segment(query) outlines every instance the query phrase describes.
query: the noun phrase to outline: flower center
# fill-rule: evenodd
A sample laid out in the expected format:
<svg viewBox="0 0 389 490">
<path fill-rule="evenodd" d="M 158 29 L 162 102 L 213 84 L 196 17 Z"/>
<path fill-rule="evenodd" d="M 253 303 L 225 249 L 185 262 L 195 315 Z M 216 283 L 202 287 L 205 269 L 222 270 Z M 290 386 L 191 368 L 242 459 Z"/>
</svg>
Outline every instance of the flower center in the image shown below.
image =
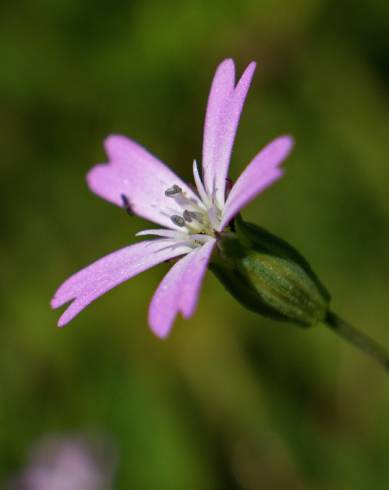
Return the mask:
<svg viewBox="0 0 389 490">
<path fill-rule="evenodd" d="M 174 184 L 173 186 L 165 190 L 165 196 L 174 200 L 176 204 L 178 204 L 182 211 L 182 214 L 172 214 L 170 217 L 171 221 L 177 226 L 186 230 L 190 234 L 205 234 L 213 237 L 221 219 L 221 211 L 213 204 L 210 205 L 203 202 L 200 198 L 196 199 L 187 196 L 183 190 L 178 185 Z"/>
</svg>

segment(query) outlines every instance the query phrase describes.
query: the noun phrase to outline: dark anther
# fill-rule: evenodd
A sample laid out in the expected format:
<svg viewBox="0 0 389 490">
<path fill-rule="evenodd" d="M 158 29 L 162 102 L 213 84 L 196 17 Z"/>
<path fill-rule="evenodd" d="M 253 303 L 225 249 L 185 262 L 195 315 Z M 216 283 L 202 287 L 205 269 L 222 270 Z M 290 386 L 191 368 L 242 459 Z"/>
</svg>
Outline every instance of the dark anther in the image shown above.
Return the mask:
<svg viewBox="0 0 389 490">
<path fill-rule="evenodd" d="M 184 218 L 178 215 L 172 215 L 170 219 L 176 225 L 180 227 L 184 227 L 185 226 L 185 222 Z"/>
<path fill-rule="evenodd" d="M 184 210 L 183 217 L 185 221 L 190 223 L 191 221 L 192 223 L 192 218 L 191 214 L 188 210 Z"/>
<path fill-rule="evenodd" d="M 173 197 L 178 194 L 182 193 L 182 189 L 177 185 L 176 184 L 166 190 L 165 192 L 165 196 L 168 197 Z"/>
<path fill-rule="evenodd" d="M 199 223 L 203 223 L 203 217 L 201 213 L 192 211 L 185 210 L 183 214 L 184 220 L 190 223 L 193 219 L 199 222 Z"/>
<path fill-rule="evenodd" d="M 125 209 L 128 215 L 132 216 L 134 215 L 130 202 L 128 198 L 125 194 L 121 194 L 121 197 L 124 209 Z"/>
</svg>

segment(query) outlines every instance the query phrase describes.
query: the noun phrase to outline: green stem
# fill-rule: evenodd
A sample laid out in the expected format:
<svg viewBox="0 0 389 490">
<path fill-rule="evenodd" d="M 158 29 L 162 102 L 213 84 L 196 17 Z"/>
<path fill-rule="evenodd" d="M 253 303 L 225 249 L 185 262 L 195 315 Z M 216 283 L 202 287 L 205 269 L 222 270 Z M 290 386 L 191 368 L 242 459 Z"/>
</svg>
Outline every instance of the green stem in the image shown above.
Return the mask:
<svg viewBox="0 0 389 490">
<path fill-rule="evenodd" d="M 380 363 L 386 371 L 389 371 L 389 354 L 381 345 L 346 322 L 337 315 L 330 311 L 327 315 L 324 321 L 325 325 L 336 333 L 341 337 L 346 340 Z"/>
</svg>

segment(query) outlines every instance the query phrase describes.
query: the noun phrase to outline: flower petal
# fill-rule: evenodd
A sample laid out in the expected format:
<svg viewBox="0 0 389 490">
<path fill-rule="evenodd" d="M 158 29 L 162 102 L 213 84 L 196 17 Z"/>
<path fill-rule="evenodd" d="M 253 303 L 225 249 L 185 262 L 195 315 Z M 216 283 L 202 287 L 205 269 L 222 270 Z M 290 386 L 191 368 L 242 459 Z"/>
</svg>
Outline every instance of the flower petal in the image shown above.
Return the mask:
<svg viewBox="0 0 389 490">
<path fill-rule="evenodd" d="M 234 63 L 230 58 L 221 63 L 218 67 L 213 80 L 208 100 L 205 122 L 203 146 L 203 173 L 205 186 L 209 195 L 215 197 L 218 204 L 221 208 L 224 203 L 225 186 L 232 149 L 243 105 L 249 88 L 256 65 L 253 61 L 246 69 L 235 88 L 235 74 Z"/>
<path fill-rule="evenodd" d="M 151 328 L 156 335 L 160 337 L 166 337 L 170 330 L 177 314 L 181 312 L 185 318 L 189 318 L 194 312 L 197 304 L 201 284 L 216 240 L 212 239 L 202 246 L 194 250 L 186 256 L 179 260 L 169 271 L 165 276 L 158 287 L 152 299 L 149 310 L 149 323 Z"/>
<path fill-rule="evenodd" d="M 72 300 L 71 304 L 59 319 L 58 326 L 62 327 L 71 320 L 83 309 L 93 301 L 114 287 L 136 275 L 164 261 L 192 251 L 190 247 L 181 245 L 172 240 L 164 239 L 157 239 L 134 244 L 114 252 L 102 258 L 78 272 L 65 281 L 57 290 L 51 302 L 51 307 L 56 308 Z"/>
<path fill-rule="evenodd" d="M 97 165 L 90 170 L 87 176 L 87 181 L 91 190 L 101 197 L 119 206 L 123 206 L 123 194 L 128 200 L 130 206 L 134 213 L 146 219 L 173 229 L 177 228 L 170 219 L 171 214 L 180 214 L 181 209 L 174 200 L 164 195 L 165 191 L 174 185 L 178 185 L 189 199 L 197 199 L 192 190 L 173 172 L 164 164 L 142 147 L 133 141 L 123 136 L 111 135 L 105 140 L 105 146 L 110 163 Z"/>
<path fill-rule="evenodd" d="M 293 146 L 293 139 L 289 136 L 283 136 L 274 140 L 258 153 L 240 176 L 232 188 L 225 205 L 223 217 L 219 231 L 224 228 L 233 217 L 245 206 L 261 192 L 269 186 L 282 175 L 282 171 L 276 167 L 287 157 Z"/>
</svg>

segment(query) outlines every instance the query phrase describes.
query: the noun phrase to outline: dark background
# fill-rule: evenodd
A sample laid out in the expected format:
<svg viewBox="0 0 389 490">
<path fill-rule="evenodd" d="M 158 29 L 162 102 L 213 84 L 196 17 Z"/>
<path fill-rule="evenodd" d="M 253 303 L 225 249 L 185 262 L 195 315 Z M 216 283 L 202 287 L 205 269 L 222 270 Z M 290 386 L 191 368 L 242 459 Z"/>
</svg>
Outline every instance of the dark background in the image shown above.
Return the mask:
<svg viewBox="0 0 389 490">
<path fill-rule="evenodd" d="M 115 489 L 135 490 L 372 489 L 389 486 L 389 378 L 377 365 L 321 327 L 309 331 L 265 320 L 245 310 L 230 297 L 212 275 L 207 276 L 196 315 L 189 321 L 178 320 L 167 342 L 153 337 L 146 324 L 148 301 L 168 266 L 163 265 L 129 281 L 93 304 L 62 331 L 55 326 L 59 314 L 47 306 L 56 287 L 69 275 L 98 258 L 133 241 L 135 232 L 149 226 L 97 198 L 86 188 L 85 173 L 94 163 L 106 161 L 101 142 L 108 133 L 123 133 L 139 141 L 190 181 L 192 158 L 200 158 L 203 121 L 209 87 L 216 66 L 223 58 L 234 57 L 240 74 L 250 60 L 259 62 L 237 137 L 231 170 L 234 179 L 260 147 L 279 134 L 292 133 L 297 141 L 294 153 L 285 165 L 287 176 L 258 198 L 245 212 L 245 216 L 292 242 L 308 258 L 333 295 L 333 309 L 389 347 L 388 317 L 389 237 L 389 101 L 389 3 L 385 1 L 267 0 L 213 1 L 115 1 L 41 0 L 2 3 L 0 10 L 1 276 L 0 378 L 0 482 L 21 470 L 33 443 L 47 433 L 104 433 L 114 442 L 119 458 Z"/>
</svg>

